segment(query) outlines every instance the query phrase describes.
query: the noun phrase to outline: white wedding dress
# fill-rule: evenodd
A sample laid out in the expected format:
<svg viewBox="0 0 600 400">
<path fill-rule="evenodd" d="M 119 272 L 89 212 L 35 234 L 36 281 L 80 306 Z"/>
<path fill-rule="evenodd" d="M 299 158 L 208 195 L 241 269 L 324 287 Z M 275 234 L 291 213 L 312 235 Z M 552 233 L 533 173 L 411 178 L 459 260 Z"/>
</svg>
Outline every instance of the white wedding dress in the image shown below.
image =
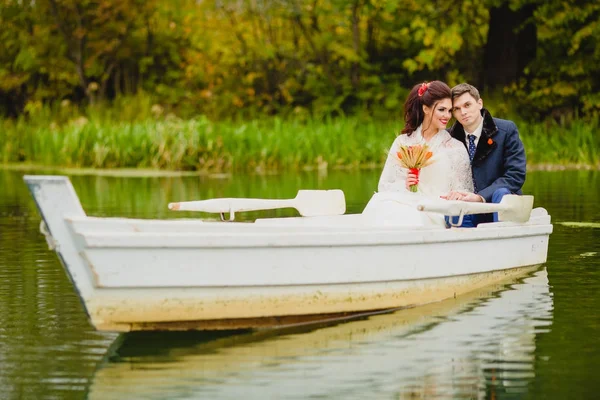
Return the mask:
<svg viewBox="0 0 600 400">
<path fill-rule="evenodd" d="M 438 199 L 442 195 L 454 190 L 473 192 L 473 181 L 470 163 L 467 151 L 461 142 L 451 137 L 447 130 L 441 130 L 427 142 L 422 135 L 422 128 L 420 125 L 410 136 L 403 134 L 397 137 L 390 150 L 379 183 L 378 191 L 370 200 L 363 213 L 379 225 L 394 226 L 435 226 L 446 227 L 443 214 L 421 212 L 416 209 L 417 204 L 428 198 Z M 408 172 L 406 168 L 402 167 L 397 157 L 400 146 L 409 146 L 418 144 L 427 144 L 433 153 L 431 164 L 421 169 L 419 176 L 418 191 L 413 193 L 406 189 L 405 183 Z"/>
</svg>

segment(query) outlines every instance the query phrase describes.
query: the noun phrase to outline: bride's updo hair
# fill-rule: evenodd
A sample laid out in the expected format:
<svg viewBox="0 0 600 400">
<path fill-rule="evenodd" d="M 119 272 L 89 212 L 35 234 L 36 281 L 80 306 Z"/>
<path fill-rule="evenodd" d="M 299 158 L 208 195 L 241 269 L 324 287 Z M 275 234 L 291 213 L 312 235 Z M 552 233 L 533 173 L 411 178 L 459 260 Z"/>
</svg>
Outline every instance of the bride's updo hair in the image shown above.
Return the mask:
<svg viewBox="0 0 600 400">
<path fill-rule="evenodd" d="M 404 105 L 404 112 L 405 126 L 401 133 L 409 135 L 417 129 L 423 122 L 424 119 L 423 104 L 433 109 L 440 100 L 453 98 L 451 90 L 447 84 L 438 80 L 427 83 L 417 84 L 412 88 Z"/>
</svg>

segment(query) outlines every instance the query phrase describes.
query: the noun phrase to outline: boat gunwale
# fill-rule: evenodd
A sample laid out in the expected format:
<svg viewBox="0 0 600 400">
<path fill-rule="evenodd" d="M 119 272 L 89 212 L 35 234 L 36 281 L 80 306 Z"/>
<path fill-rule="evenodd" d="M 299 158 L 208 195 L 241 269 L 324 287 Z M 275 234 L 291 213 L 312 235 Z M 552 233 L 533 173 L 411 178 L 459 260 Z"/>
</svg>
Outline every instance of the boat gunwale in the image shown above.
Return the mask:
<svg viewBox="0 0 600 400">
<path fill-rule="evenodd" d="M 206 232 L 153 232 L 73 231 L 83 240 L 85 248 L 130 248 L 134 247 L 169 248 L 233 248 L 256 247 L 304 247 L 397 245 L 430 245 L 468 241 L 501 240 L 535 236 L 548 236 L 554 228 L 551 224 L 532 224 L 530 225 L 516 225 L 482 229 L 462 228 L 457 229 L 401 230 L 376 230 L 348 229 L 332 231 L 257 232 L 220 232 L 216 233 Z"/>
</svg>

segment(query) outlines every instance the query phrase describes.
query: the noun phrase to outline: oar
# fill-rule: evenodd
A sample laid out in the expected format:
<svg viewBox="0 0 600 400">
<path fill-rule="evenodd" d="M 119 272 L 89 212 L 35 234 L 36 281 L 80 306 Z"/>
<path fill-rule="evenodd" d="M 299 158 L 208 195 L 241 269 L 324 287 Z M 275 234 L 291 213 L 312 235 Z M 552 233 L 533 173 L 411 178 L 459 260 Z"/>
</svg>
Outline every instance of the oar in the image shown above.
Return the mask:
<svg viewBox="0 0 600 400">
<path fill-rule="evenodd" d="M 510 221 L 522 223 L 529 220 L 533 204 L 534 197 L 529 195 L 505 195 L 499 204 L 491 203 L 483 203 L 443 200 L 434 200 L 424 201 L 417 206 L 417 209 L 421 211 L 441 213 L 448 216 L 457 216 L 471 214 L 478 214 L 498 212 L 499 221 Z"/>
<path fill-rule="evenodd" d="M 337 215 L 344 214 L 346 207 L 344 194 L 342 190 L 336 189 L 332 190 L 299 190 L 295 199 L 267 199 L 245 198 L 224 198 L 172 203 L 168 205 L 168 209 L 183 211 L 199 211 L 211 213 L 230 213 L 230 219 L 233 220 L 233 214 L 236 212 L 277 209 L 284 208 L 295 208 L 303 216 L 316 216 Z"/>
</svg>

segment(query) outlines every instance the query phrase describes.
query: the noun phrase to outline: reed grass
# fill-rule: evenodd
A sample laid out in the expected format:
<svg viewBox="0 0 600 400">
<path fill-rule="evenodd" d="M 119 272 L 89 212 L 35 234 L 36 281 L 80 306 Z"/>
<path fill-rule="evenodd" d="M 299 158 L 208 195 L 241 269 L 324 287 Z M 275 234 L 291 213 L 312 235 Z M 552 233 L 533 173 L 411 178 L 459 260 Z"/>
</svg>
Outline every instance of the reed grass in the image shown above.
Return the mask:
<svg viewBox="0 0 600 400">
<path fill-rule="evenodd" d="M 553 121 L 535 124 L 520 123 L 519 128 L 527 155 L 528 164 L 537 165 L 550 165 L 600 166 L 600 136 L 598 132 L 600 128 L 600 121 L 596 118 L 589 121 L 575 120 L 568 123 L 560 123 Z"/>
<path fill-rule="evenodd" d="M 205 116 L 183 121 L 175 118 L 126 122 L 116 122 L 78 119 L 61 126 L 46 124 L 31 125 L 20 122 L 14 123 L 3 121 L 0 136 L 0 155 L 3 163 L 21 162 L 66 167 L 118 168 L 150 168 L 180 170 L 198 170 L 216 172 L 235 170 L 269 171 L 273 170 L 309 168 L 357 168 L 380 163 L 385 159 L 387 146 L 392 142 L 398 129 L 395 123 L 378 123 L 352 118 L 341 118 L 333 120 L 287 121 L 277 118 L 244 122 L 211 122 Z"/>
<path fill-rule="evenodd" d="M 0 163 L 23 163 L 62 167 L 97 168 L 143 168 L 215 172 L 248 171 L 266 172 L 284 170 L 338 168 L 381 168 L 385 159 L 387 150 L 401 128 L 400 121 L 388 121 L 356 116 L 319 119 L 306 117 L 298 118 L 268 117 L 246 121 L 226 121 L 214 122 L 203 116 L 182 120 L 148 101 L 136 103 L 136 107 L 121 106 L 90 108 L 83 114 L 81 110 L 43 107 L 32 115 L 14 120 L 0 120 Z M 600 165 L 600 136 L 596 133 L 600 125 L 598 120 L 586 121 L 576 120 L 567 124 L 554 122 L 536 123 L 517 122 L 526 149 L 529 165 Z"/>
</svg>

